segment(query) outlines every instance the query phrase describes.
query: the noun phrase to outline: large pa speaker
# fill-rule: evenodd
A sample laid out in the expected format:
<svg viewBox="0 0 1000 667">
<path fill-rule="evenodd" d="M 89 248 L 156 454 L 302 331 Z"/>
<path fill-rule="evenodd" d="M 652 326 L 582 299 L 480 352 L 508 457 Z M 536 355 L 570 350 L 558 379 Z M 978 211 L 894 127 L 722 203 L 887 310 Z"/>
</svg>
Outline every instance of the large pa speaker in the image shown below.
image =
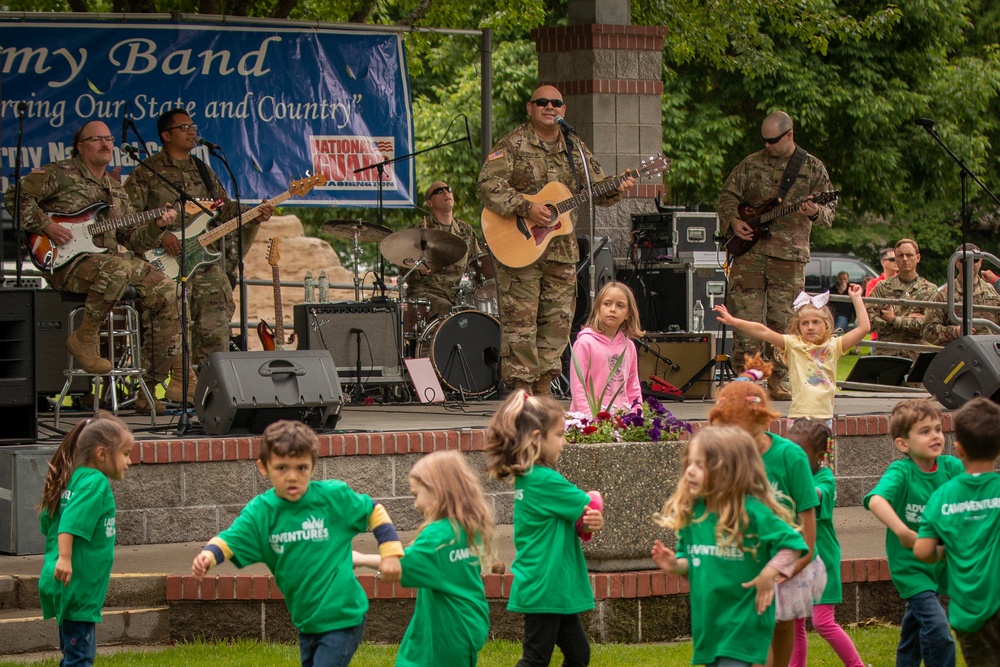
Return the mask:
<svg viewBox="0 0 1000 667">
<path fill-rule="evenodd" d="M 301 349 L 326 350 L 332 355 L 339 377 L 347 384 L 356 381 L 360 346 L 361 381 L 366 384 L 404 382 L 402 359 L 402 329 L 398 304 L 393 302 L 362 302 L 356 303 L 301 304 L 294 306 L 294 327 Z"/>
<path fill-rule="evenodd" d="M 973 398 L 983 396 L 1000 403 L 1000 335 L 974 335 L 962 337 L 950 343 L 939 352 L 930 363 L 924 375 L 923 386 L 946 408 L 957 408 Z"/>
<path fill-rule="evenodd" d="M 68 357 L 64 345 L 70 329 L 70 312 L 83 303 L 63 300 L 60 292 L 52 289 L 40 289 L 35 292 L 35 337 L 37 349 L 42 352 L 35 357 L 36 385 L 36 393 L 40 396 L 58 396 L 67 380 L 64 372 L 68 367 Z M 71 385 L 70 393 L 77 392 L 82 394 L 90 389 L 87 379 L 81 376 L 75 376 Z"/>
<path fill-rule="evenodd" d="M 33 443 L 37 436 L 37 402 L 35 392 L 35 383 L 34 290 L 25 288 L 0 289 L 0 425 L 0 444 Z M 56 353 L 65 356 L 61 348 Z"/>
<path fill-rule="evenodd" d="M 341 386 L 330 354 L 326 349 L 264 352 L 219 352 L 210 354 L 205 367 L 200 373 L 195 393 L 194 407 L 206 434 L 223 435 L 235 433 L 261 433 L 269 424 L 282 419 L 299 420 L 316 429 L 330 429 L 336 426 L 342 405 Z"/>
</svg>

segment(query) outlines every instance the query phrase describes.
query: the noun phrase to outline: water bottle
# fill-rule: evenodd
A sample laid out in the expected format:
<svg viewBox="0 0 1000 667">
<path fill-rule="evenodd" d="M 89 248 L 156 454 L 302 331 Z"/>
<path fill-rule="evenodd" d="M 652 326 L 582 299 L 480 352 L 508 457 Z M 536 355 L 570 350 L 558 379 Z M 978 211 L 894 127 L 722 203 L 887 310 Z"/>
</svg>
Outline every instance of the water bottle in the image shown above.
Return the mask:
<svg viewBox="0 0 1000 667">
<path fill-rule="evenodd" d="M 318 280 L 318 303 L 329 303 L 329 280 L 325 270 L 320 272 Z"/>
<path fill-rule="evenodd" d="M 311 270 L 307 270 L 304 276 L 304 303 L 314 303 L 315 285 L 315 281 Z"/>
<path fill-rule="evenodd" d="M 693 309 L 692 330 L 695 333 L 700 333 L 704 331 L 705 311 L 704 306 L 699 299 L 695 304 Z"/>
</svg>

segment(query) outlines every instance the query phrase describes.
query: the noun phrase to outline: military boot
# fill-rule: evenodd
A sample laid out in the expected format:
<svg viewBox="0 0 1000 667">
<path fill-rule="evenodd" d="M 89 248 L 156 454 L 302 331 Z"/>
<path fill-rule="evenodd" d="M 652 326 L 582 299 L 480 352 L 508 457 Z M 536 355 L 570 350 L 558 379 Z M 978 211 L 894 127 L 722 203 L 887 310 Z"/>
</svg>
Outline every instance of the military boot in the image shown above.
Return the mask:
<svg viewBox="0 0 1000 667">
<path fill-rule="evenodd" d="M 182 356 L 178 355 L 171 360 L 171 377 L 165 391 L 164 400 L 178 403 L 182 402 L 182 392 L 184 372 L 183 371 Z M 188 403 L 193 403 L 194 399 L 197 382 L 197 376 L 192 368 L 189 368 L 188 375 L 188 386 L 187 399 Z"/>
<path fill-rule="evenodd" d="M 545 375 L 533 382 L 532 385 L 531 393 L 536 396 L 553 396 L 552 385 L 555 375 Z"/>
<path fill-rule="evenodd" d="M 773 376 L 767 379 L 767 389 L 771 400 L 780 401 L 787 401 L 791 400 L 791 395 L 786 384 L 779 378 Z"/>
<path fill-rule="evenodd" d="M 137 414 L 149 415 L 153 409 L 158 417 L 166 414 L 166 407 L 161 403 L 157 397 L 153 393 L 153 406 L 151 407 L 143 392 L 139 391 L 136 397 L 134 408 Z"/>
<path fill-rule="evenodd" d="M 108 374 L 112 369 L 112 362 L 100 356 L 100 331 L 103 319 L 96 319 L 84 313 L 80 326 L 66 339 L 65 347 L 77 361 L 80 367 L 88 373 L 101 374 Z"/>
<path fill-rule="evenodd" d="M 508 395 L 519 390 L 522 390 L 526 392 L 530 395 L 532 394 L 532 383 L 514 378 L 507 385 L 509 390 Z"/>
</svg>

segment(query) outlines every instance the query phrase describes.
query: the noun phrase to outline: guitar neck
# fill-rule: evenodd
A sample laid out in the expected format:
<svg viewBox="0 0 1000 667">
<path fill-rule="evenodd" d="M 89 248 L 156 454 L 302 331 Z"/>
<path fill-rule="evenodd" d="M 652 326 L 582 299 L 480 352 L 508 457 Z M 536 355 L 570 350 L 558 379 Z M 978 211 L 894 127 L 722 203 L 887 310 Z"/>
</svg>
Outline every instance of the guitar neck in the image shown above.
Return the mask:
<svg viewBox="0 0 1000 667">
<path fill-rule="evenodd" d="M 767 223 L 778 218 L 794 212 L 801 206 L 798 204 L 785 204 L 760 215 L 759 219 L 761 223 Z"/>
<path fill-rule="evenodd" d="M 617 189 L 625 181 L 625 177 L 618 176 L 604 181 L 603 181 L 592 186 L 591 191 L 594 197 L 599 197 Z M 589 201 L 586 191 L 574 195 L 574 196 L 563 201 L 556 205 L 557 211 L 561 214 L 574 209 Z"/>
<path fill-rule="evenodd" d="M 160 207 L 160 208 L 129 214 L 118 218 L 96 221 L 88 225 L 87 228 L 91 236 L 96 236 L 115 229 L 137 225 L 152 220 L 159 218 L 167 209 L 167 207 Z"/>
<path fill-rule="evenodd" d="M 239 215 L 211 230 L 201 235 L 198 240 L 199 244 L 203 247 L 206 247 L 215 241 L 236 229 L 240 222 L 240 217 Z M 254 208 L 242 214 L 242 222 L 245 224 L 251 222 L 261 216 L 263 203 Z M 293 196 L 287 190 L 277 196 L 266 201 L 273 205 L 278 205 Z"/>
<path fill-rule="evenodd" d="M 275 325 L 274 327 L 275 335 L 276 345 L 280 345 L 284 343 L 283 315 L 282 301 L 280 287 L 280 282 L 279 267 L 276 265 L 272 267 L 272 280 L 274 299 Z"/>
</svg>

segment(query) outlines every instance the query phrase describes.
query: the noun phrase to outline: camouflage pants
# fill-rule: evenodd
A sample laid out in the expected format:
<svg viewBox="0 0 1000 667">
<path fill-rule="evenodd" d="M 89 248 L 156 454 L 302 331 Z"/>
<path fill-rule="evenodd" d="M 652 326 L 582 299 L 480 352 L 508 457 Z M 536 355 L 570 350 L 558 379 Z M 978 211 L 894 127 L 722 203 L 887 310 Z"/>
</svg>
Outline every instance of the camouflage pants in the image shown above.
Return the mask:
<svg viewBox="0 0 1000 667">
<path fill-rule="evenodd" d="M 230 325 L 236 308 L 231 284 L 225 272 L 217 265 L 212 264 L 198 268 L 187 283 L 188 305 L 188 330 L 191 368 L 200 369 L 210 353 L 229 351 Z M 160 378 L 166 378 L 169 373 L 171 360 L 155 354 L 144 345 L 144 363 L 148 362 Z M 144 309 L 142 316 L 144 324 L 150 316 Z M 175 284 L 176 293 L 179 299 L 179 289 Z"/>
<path fill-rule="evenodd" d="M 550 261 L 543 258 L 533 264 L 522 268 L 512 268 L 496 263 L 501 330 L 502 379 L 509 384 L 513 379 L 531 383 L 547 375 L 561 374 L 561 356 L 568 344 L 576 298 L 576 264 Z"/>
<path fill-rule="evenodd" d="M 454 299 L 449 296 L 438 289 L 430 289 L 421 285 L 407 290 L 407 299 L 421 299 L 429 301 L 429 319 L 448 316 L 455 304 Z"/>
<path fill-rule="evenodd" d="M 87 315 L 96 319 L 103 319 L 120 299 L 129 285 L 133 286 L 138 294 L 143 315 L 141 331 L 144 377 L 147 381 L 158 382 L 166 378 L 166 374 L 152 364 L 146 353 L 146 349 L 157 350 L 157 356 L 168 359 L 180 353 L 180 330 L 174 282 L 147 262 L 131 255 L 131 254 L 90 254 L 48 277 L 53 289 L 88 295 L 84 305 Z"/>
<path fill-rule="evenodd" d="M 784 260 L 750 252 L 736 259 L 731 270 L 727 306 L 735 317 L 765 324 L 768 328 L 783 334 L 792 313 L 792 303 L 804 286 L 805 264 L 801 262 Z M 742 369 L 745 355 L 752 355 L 760 350 L 767 359 L 775 363 L 774 376 L 783 380 L 787 375 L 787 369 L 782 359 L 776 358 L 772 346 L 734 329 L 733 366 L 738 372 Z"/>
</svg>

